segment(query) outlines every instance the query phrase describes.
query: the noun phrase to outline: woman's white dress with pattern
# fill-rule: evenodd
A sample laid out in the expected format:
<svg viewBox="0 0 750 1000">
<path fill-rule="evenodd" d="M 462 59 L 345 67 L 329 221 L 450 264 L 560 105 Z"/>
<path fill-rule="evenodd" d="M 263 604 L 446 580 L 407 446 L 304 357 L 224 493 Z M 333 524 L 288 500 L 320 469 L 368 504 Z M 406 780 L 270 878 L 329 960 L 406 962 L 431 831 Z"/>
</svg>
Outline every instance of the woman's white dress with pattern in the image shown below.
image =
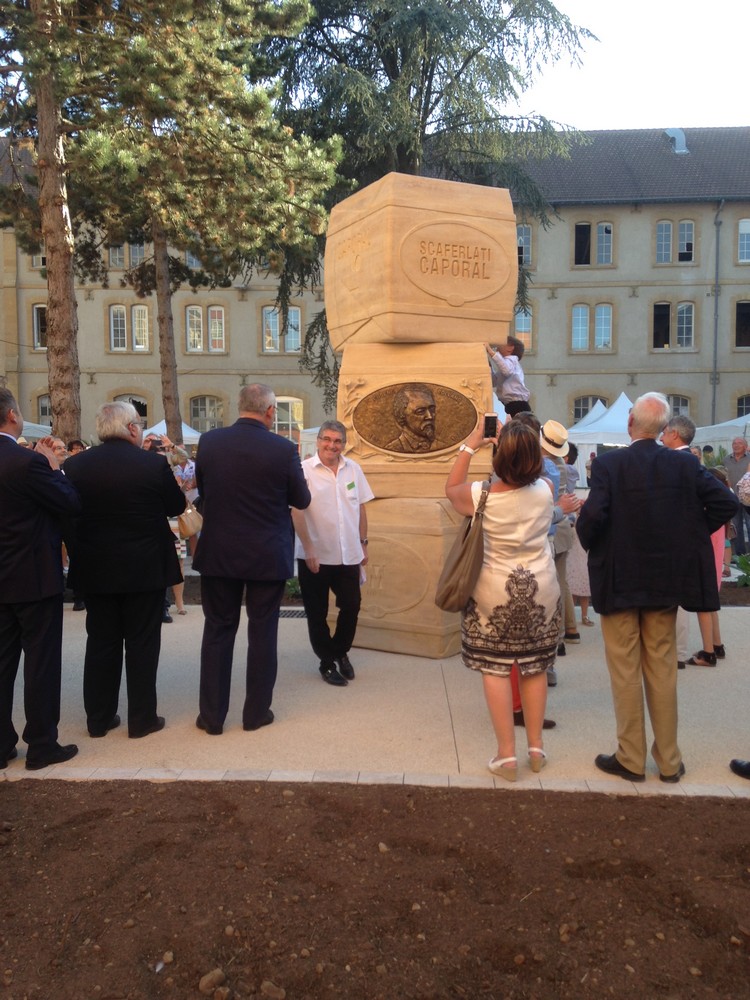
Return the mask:
<svg viewBox="0 0 750 1000">
<path fill-rule="evenodd" d="M 484 556 L 482 568 L 473 594 L 462 617 L 462 655 L 466 666 L 472 669 L 507 676 L 514 661 L 518 662 L 521 672 L 528 675 L 542 672 L 554 663 L 561 626 L 560 594 L 548 533 L 552 514 L 553 498 L 545 481 L 539 480 L 529 486 L 501 493 L 489 493 L 484 512 Z M 482 483 L 476 481 L 470 488 L 475 510 L 482 491 Z"/>
</svg>

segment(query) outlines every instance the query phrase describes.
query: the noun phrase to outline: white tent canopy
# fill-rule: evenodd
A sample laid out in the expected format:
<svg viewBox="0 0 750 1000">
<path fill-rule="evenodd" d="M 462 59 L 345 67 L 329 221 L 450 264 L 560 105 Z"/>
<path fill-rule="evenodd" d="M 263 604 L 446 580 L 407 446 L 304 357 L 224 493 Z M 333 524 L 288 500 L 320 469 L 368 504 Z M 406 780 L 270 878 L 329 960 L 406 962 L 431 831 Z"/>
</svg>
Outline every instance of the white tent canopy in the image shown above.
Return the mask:
<svg viewBox="0 0 750 1000">
<path fill-rule="evenodd" d="M 579 451 L 584 451 L 588 448 L 595 450 L 595 445 L 629 445 L 630 439 L 627 428 L 628 416 L 633 403 L 623 391 L 615 402 L 599 418 L 584 426 L 574 425 L 569 431 L 569 439 L 578 445 Z"/>
<path fill-rule="evenodd" d="M 198 443 L 200 438 L 200 433 L 196 431 L 188 425 L 183 422 L 182 425 L 183 444 L 193 445 Z M 151 435 L 163 436 L 167 435 L 166 421 L 163 420 L 144 431 L 144 437 Z"/>
<path fill-rule="evenodd" d="M 697 428 L 693 443 L 702 447 L 710 443 L 716 453 L 721 446 L 727 453 L 731 453 L 731 443 L 734 438 L 741 437 L 747 439 L 750 432 L 750 416 L 747 415 L 717 424 Z"/>
<path fill-rule="evenodd" d="M 589 410 L 587 414 L 583 417 L 569 429 L 569 432 L 575 430 L 577 431 L 584 427 L 588 426 L 600 418 L 607 412 L 607 408 L 601 399 L 597 399 L 593 407 Z"/>
<path fill-rule="evenodd" d="M 51 426 L 34 423 L 24 420 L 22 436 L 28 440 L 38 440 L 52 434 Z"/>
</svg>

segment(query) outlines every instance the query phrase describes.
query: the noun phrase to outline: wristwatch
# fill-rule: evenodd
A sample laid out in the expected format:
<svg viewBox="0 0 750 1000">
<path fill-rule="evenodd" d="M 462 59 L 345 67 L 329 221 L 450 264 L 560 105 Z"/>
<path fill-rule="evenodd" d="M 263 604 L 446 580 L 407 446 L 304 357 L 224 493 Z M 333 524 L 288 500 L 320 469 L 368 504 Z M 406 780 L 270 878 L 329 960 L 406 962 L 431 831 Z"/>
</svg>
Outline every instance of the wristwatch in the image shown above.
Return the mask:
<svg viewBox="0 0 750 1000">
<path fill-rule="evenodd" d="M 466 451 L 471 455 L 475 455 L 476 451 L 464 443 L 459 446 L 459 452 Z"/>
</svg>

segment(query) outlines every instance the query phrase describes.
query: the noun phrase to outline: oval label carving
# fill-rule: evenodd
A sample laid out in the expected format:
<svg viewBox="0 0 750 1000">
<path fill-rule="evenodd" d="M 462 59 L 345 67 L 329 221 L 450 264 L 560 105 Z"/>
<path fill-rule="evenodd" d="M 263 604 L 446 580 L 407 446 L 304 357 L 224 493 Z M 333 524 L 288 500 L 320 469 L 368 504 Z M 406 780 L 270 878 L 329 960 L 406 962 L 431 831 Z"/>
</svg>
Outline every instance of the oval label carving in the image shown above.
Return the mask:
<svg viewBox="0 0 750 1000">
<path fill-rule="evenodd" d="M 504 248 L 496 239 L 478 227 L 459 221 L 445 220 L 440 222 L 426 223 L 416 227 L 404 236 L 400 249 L 400 260 L 403 273 L 415 285 L 429 295 L 443 300 L 455 307 L 493 295 L 503 288 L 509 279 L 510 268 Z"/>
<path fill-rule="evenodd" d="M 352 419 L 355 430 L 364 441 L 378 448 L 395 453 L 416 456 L 435 453 L 453 447 L 465 438 L 476 425 L 477 415 L 474 405 L 458 391 L 435 383 L 411 382 L 391 385 L 374 391 L 363 398 L 354 409 Z"/>
</svg>

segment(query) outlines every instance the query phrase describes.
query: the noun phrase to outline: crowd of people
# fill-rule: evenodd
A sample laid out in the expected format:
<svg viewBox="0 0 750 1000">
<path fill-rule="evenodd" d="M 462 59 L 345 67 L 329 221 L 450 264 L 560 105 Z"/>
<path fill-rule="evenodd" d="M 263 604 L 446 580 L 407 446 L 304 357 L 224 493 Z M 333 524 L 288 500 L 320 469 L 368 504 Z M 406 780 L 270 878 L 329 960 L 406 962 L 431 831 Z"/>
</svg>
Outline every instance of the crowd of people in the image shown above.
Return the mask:
<svg viewBox="0 0 750 1000">
<path fill-rule="evenodd" d="M 198 503 L 204 522 L 190 554 L 200 577 L 203 616 L 197 728 L 210 736 L 222 735 L 229 710 L 233 652 L 244 600 L 248 636 L 242 727 L 249 732 L 273 724 L 279 614 L 286 583 L 297 571 L 311 645 L 324 683 L 343 689 L 356 678 L 351 658 L 368 560 L 366 505 L 374 495 L 359 465 L 344 455 L 347 428 L 337 420 L 325 421 L 318 430 L 315 455 L 301 462 L 296 444 L 272 432 L 277 402 L 271 387 L 257 383 L 241 389 L 237 422 L 203 434 L 196 461 L 157 435 L 143 440 L 143 423 L 131 403 L 105 403 L 96 413 L 97 447 L 67 447 L 49 436 L 30 449 L 18 447 L 24 420 L 10 391 L 0 390 L 0 579 L 6 584 L 0 604 L 0 769 L 16 758 L 19 738 L 12 721 L 14 683 L 23 652 L 26 764 L 29 771 L 72 759 L 79 748 L 58 742 L 62 650 L 63 540 L 69 557 L 68 582 L 87 609 L 83 701 L 89 736 L 99 739 L 121 724 L 119 708 L 123 667 L 127 686 L 127 734 L 132 738 L 147 737 L 165 727 L 156 702 L 162 624 L 171 620 L 165 594 L 172 587 L 178 614 L 186 612 L 181 588 L 186 551 L 174 524 L 188 503 Z M 468 516 L 483 504 L 484 560 L 474 591 L 461 616 L 462 658 L 468 668 L 480 673 L 497 746 L 487 766 L 492 773 L 511 781 L 520 773 L 515 730 L 525 728 L 527 765 L 537 773 L 547 764 L 543 732 L 556 724 L 546 716 L 547 691 L 557 683 L 556 662 L 581 639 L 574 603 L 581 606 L 581 625 L 590 626 L 589 605 L 599 614 L 615 710 L 617 749 L 596 756 L 597 768 L 632 781 L 644 781 L 646 760 L 645 710 L 655 735 L 651 750 L 663 782 L 678 782 L 685 771 L 677 739 L 676 671 L 686 662 L 712 667 L 724 654 L 718 620 L 719 594 L 731 524 L 746 515 L 730 487 L 748 472 L 747 445 L 724 481 L 689 451 L 695 428 L 687 418 L 673 417 L 665 396 L 649 392 L 635 401 L 629 419 L 630 447 L 607 452 L 586 465 L 591 489 L 584 503 L 576 494 L 576 454 L 562 423 L 538 420 L 518 391 L 524 375 L 516 363 L 503 375 L 502 360 L 521 356 L 511 338 L 502 350 L 485 345 L 499 378 L 514 379 L 515 412 L 488 438 L 481 421 L 459 448 L 444 491 L 457 512 Z M 491 445 L 493 476 L 486 482 L 467 482 L 470 456 Z M 703 648 L 689 658 L 681 645 L 685 612 L 698 614 Z M 750 778 L 750 762 L 734 760 L 734 773 Z M 329 595 L 333 594 L 338 612 L 329 617 Z"/>
</svg>

